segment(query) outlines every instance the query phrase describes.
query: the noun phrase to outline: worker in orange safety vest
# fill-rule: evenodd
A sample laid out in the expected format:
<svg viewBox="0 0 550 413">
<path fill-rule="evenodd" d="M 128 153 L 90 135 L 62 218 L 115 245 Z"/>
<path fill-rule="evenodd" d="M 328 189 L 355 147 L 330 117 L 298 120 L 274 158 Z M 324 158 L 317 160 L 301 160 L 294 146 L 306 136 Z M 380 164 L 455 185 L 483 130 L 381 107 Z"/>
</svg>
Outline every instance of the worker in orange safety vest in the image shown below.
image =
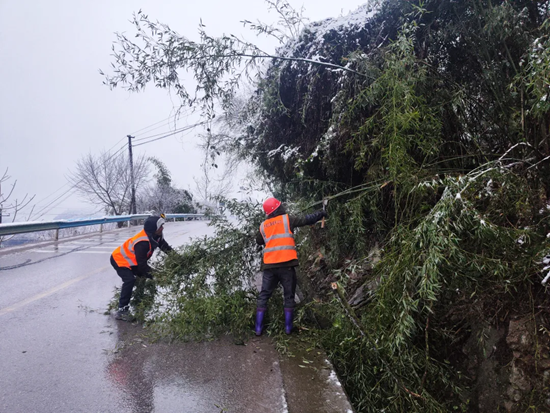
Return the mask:
<svg viewBox="0 0 550 413">
<path fill-rule="evenodd" d="M 131 319 L 129 308 L 133 288 L 136 281 L 136 276 L 141 277 L 152 278 L 151 269 L 148 264 L 148 261 L 157 247 L 166 253 L 173 250 L 171 246 L 166 242 L 163 236 L 163 228 L 165 221 L 164 213 L 159 216 L 151 216 L 146 219 L 144 223 L 144 228 L 138 234 L 127 240 L 112 253 L 110 260 L 111 264 L 123 281 L 120 294 L 118 311 L 115 316 L 116 319 L 127 321 Z"/>
<path fill-rule="evenodd" d="M 274 198 L 269 198 L 263 204 L 263 209 L 268 218 L 261 224 L 255 240 L 260 245 L 265 245 L 261 268 L 263 272 L 261 291 L 257 300 L 255 332 L 258 336 L 262 334 L 264 318 L 268 301 L 278 284 L 281 283 L 284 293 L 285 331 L 288 335 L 292 332 L 295 303 L 296 277 L 295 267 L 299 265 L 297 252 L 294 237 L 294 228 L 313 224 L 327 216 L 326 212 L 322 210 L 302 217 L 288 215 L 280 201 Z"/>
</svg>

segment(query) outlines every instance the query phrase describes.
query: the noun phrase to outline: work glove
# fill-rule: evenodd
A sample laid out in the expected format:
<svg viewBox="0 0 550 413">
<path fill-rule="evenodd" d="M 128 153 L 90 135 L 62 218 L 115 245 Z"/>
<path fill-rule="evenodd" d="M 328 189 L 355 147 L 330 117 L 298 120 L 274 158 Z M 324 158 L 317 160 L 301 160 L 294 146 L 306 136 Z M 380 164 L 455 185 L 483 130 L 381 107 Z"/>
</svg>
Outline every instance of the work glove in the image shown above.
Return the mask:
<svg viewBox="0 0 550 413">
<path fill-rule="evenodd" d="M 321 213 L 321 217 L 325 217 L 324 218 L 328 217 L 328 214 L 326 210 L 322 210 Z"/>
</svg>

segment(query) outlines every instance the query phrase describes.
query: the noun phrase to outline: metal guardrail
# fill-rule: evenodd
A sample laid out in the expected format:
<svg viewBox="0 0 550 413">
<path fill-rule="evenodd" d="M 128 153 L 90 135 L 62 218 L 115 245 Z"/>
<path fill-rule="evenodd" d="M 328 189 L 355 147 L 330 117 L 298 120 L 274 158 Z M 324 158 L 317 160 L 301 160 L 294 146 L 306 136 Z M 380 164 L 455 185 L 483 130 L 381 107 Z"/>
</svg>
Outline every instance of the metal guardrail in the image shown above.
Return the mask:
<svg viewBox="0 0 550 413">
<path fill-rule="evenodd" d="M 126 215 L 87 219 L 47 221 L 39 222 L 32 222 L 10 223 L 0 224 L 0 236 L 18 234 L 22 233 L 43 231 L 50 230 L 56 230 L 83 226 L 98 225 L 109 223 L 123 222 L 135 220 L 145 219 L 151 215 L 148 214 L 137 214 L 133 215 Z M 205 214 L 165 214 L 167 219 L 178 218 L 203 218 Z"/>
</svg>

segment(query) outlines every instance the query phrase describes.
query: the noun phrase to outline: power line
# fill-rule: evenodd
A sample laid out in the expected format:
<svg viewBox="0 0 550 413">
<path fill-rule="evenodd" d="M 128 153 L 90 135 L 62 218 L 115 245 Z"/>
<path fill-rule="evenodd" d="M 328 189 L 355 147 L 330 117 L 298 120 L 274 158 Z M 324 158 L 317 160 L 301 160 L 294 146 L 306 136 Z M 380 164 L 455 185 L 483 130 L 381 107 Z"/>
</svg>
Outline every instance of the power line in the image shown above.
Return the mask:
<svg viewBox="0 0 550 413">
<path fill-rule="evenodd" d="M 150 133 L 154 131 L 162 128 L 166 128 L 167 126 L 174 125 L 174 127 L 177 123 L 177 119 L 173 119 L 175 120 L 169 120 L 154 128 L 148 130 L 139 134 L 131 135 L 137 137 L 142 135 Z M 139 138 L 141 139 L 145 138 L 143 137 Z"/>
<path fill-rule="evenodd" d="M 117 151 L 104 161 L 105 162 L 107 162 L 124 150 L 126 149 L 126 144 L 125 144 L 121 146 Z"/>
<path fill-rule="evenodd" d="M 145 127 L 138 130 L 130 134 L 133 136 L 137 136 L 141 134 L 149 133 L 153 130 L 159 129 L 160 128 L 170 123 L 177 118 L 187 115 L 189 111 L 187 109 L 183 110 L 178 110 L 172 115 L 165 119 Z M 159 126 L 155 127 L 157 128 L 149 129 L 157 125 L 161 123 L 164 125 Z M 149 130 L 146 132 L 144 131 Z"/>
<path fill-rule="evenodd" d="M 141 141 L 152 138 L 157 137 L 163 135 L 167 133 L 175 132 L 182 129 L 185 130 L 185 128 L 187 128 L 191 126 L 196 126 L 194 125 L 187 125 L 167 132 L 162 132 L 151 135 L 145 136 L 143 136 L 139 138 L 134 139 L 134 141 Z"/>
<path fill-rule="evenodd" d="M 75 190 L 75 186 L 71 186 L 69 189 L 62 194 L 36 213 L 38 216 L 34 219 L 38 219 L 45 215 L 46 213 L 50 211 L 51 210 L 47 208 L 67 195 L 71 195 L 71 192 Z M 68 196 L 64 199 L 61 200 L 64 201 L 68 198 Z M 54 206 L 58 206 L 60 204 L 58 204 Z"/>
<path fill-rule="evenodd" d="M 74 192 L 77 186 L 82 180 L 82 179 L 72 184 L 66 191 L 65 191 L 32 215 L 38 215 L 35 219 L 39 219 L 53 209 L 58 207 L 60 203 L 68 199 Z M 201 122 L 183 127 L 164 135 L 161 133 L 140 138 L 134 141 L 145 141 L 133 146 L 135 147 L 170 137 L 178 133 L 187 131 L 199 126 L 203 125 L 207 122 Z M 106 163 L 126 149 L 126 144 L 123 144 L 120 148 L 102 162 Z M 137 132 L 149 129 L 154 126 L 167 121 L 172 118 L 179 115 L 178 113 L 163 120 L 155 123 L 139 130 Z M 43 198 L 41 202 L 45 201 L 68 185 L 67 183 L 49 195 L 45 198 Z M 111 147 L 107 152 L 108 153 L 120 143 L 120 142 L 126 138 L 122 138 Z M 149 131 L 150 132 L 161 127 L 158 127 Z"/>
<path fill-rule="evenodd" d="M 158 134 L 151 135 L 137 139 L 134 140 L 140 142 L 141 141 L 160 136 L 164 135 L 168 133 L 175 133 L 188 127 L 189 126 L 185 126 L 171 131 L 165 131 L 161 133 L 156 133 Z"/>
<path fill-rule="evenodd" d="M 43 207 L 38 211 L 31 215 L 39 215 L 33 219 L 38 219 L 47 214 L 50 210 L 59 205 L 59 204 L 53 206 L 52 205 L 58 201 L 62 198 L 66 196 L 67 197 L 61 201 L 65 201 L 72 193 L 76 188 L 76 187 L 82 180 L 82 179 L 72 184 L 65 192 L 64 192 L 52 201 Z M 106 159 L 103 162 L 105 163 L 109 161 L 127 147 L 124 143 L 117 151 L 112 154 Z M 62 189 L 70 183 L 67 183 L 53 193 L 49 195 L 45 198 L 41 200 L 44 201 Z M 113 149 L 114 145 L 108 152 Z M 48 209 L 51 205 L 52 206 L 52 207 Z"/>
<path fill-rule="evenodd" d="M 75 186 L 74 184 L 70 184 L 70 182 L 67 182 L 59 188 L 45 197 L 35 204 L 35 206 L 47 201 L 50 198 L 66 187 L 66 186 L 71 185 L 71 189 Z M 108 161 L 111 159 L 123 150 L 124 150 L 126 146 L 124 144 L 114 153 L 108 158 L 104 161 Z M 70 188 L 61 195 L 62 196 L 70 190 Z M 108 152 L 112 150 L 116 144 L 112 147 L 112 148 L 107 151 Z M 50 205 L 49 203 L 46 207 Z"/>
<path fill-rule="evenodd" d="M 131 135 L 137 135 L 141 132 L 146 130 L 161 123 L 165 123 L 170 121 L 170 119 L 175 117 L 178 114 L 173 114 L 175 115 L 172 115 L 167 118 L 157 122 L 145 127 L 138 130 L 132 133 Z M 149 133 L 147 132 L 142 132 L 145 133 Z"/>
<path fill-rule="evenodd" d="M 54 195 L 58 192 L 60 191 L 68 185 L 71 183 L 67 182 L 66 183 L 55 191 L 51 193 L 44 198 L 43 197 L 40 201 L 40 203 L 44 202 Z M 39 205 L 38 201 L 35 205 L 34 203 L 35 207 L 37 205 Z"/>
<path fill-rule="evenodd" d="M 151 140 L 134 145 L 132 146 L 136 147 L 139 146 L 169 137 L 181 132 L 183 132 L 194 128 L 201 125 L 205 124 L 207 122 L 202 122 L 195 124 L 184 127 L 168 134 Z"/>
</svg>

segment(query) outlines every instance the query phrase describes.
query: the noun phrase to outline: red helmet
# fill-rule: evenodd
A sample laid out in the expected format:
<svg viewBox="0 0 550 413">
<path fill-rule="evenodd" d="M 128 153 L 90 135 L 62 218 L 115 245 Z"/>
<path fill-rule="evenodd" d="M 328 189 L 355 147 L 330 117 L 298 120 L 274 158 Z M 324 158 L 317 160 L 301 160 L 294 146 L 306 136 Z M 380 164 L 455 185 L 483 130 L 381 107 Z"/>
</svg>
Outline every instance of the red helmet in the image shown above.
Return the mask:
<svg viewBox="0 0 550 413">
<path fill-rule="evenodd" d="M 264 212 L 268 215 L 275 211 L 281 204 L 281 202 L 275 198 L 268 198 L 265 202 L 264 200 L 263 206 Z"/>
</svg>

